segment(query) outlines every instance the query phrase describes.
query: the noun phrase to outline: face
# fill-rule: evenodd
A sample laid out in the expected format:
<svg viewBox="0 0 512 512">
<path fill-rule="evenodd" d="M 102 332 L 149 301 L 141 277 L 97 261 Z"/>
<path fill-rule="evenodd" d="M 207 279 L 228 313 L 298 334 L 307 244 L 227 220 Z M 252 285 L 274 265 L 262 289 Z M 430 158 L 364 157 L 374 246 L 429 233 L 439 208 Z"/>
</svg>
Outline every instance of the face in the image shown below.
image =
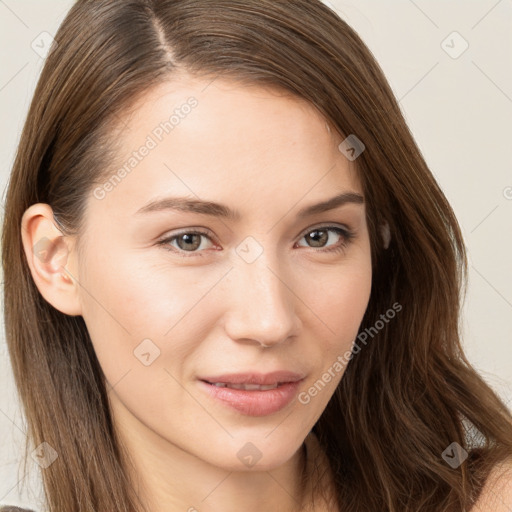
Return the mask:
<svg viewBox="0 0 512 512">
<path fill-rule="evenodd" d="M 306 102 L 277 92 L 218 79 L 211 83 L 190 79 L 161 85 L 147 93 L 126 118 L 110 179 L 95 188 L 88 200 L 83 248 L 77 268 L 82 314 L 107 381 L 114 417 L 138 438 L 151 438 L 158 450 L 178 450 L 226 470 L 245 471 L 256 461 L 263 471 L 285 463 L 297 451 L 327 405 L 346 368 L 345 353 L 351 349 L 370 297 L 371 277 L 370 245 L 361 187 L 354 164 L 337 149 L 342 138 L 330 131 L 321 115 Z M 204 382 L 217 382 L 268 384 L 265 388 L 239 390 Z M 343 194 L 345 199 L 328 208 L 310 208 Z"/>
</svg>

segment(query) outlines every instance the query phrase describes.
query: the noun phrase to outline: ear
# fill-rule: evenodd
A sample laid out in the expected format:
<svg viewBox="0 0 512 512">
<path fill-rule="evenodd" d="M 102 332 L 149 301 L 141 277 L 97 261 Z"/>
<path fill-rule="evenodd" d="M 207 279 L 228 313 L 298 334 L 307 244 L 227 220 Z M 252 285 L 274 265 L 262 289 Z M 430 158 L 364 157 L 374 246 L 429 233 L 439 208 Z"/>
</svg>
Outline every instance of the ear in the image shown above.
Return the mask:
<svg viewBox="0 0 512 512">
<path fill-rule="evenodd" d="M 388 249 L 390 243 L 391 237 L 390 229 L 389 225 L 387 221 L 384 221 L 380 226 L 380 230 L 383 241 L 383 245 L 384 249 Z"/>
<path fill-rule="evenodd" d="M 73 264 L 76 256 L 73 250 L 73 239 L 64 236 L 55 223 L 52 209 L 48 204 L 38 203 L 29 207 L 23 214 L 21 225 L 22 241 L 27 260 L 34 281 L 43 298 L 59 311 L 71 316 L 82 315 L 82 310 L 78 290 L 79 285 L 75 278 L 76 274 Z"/>
</svg>

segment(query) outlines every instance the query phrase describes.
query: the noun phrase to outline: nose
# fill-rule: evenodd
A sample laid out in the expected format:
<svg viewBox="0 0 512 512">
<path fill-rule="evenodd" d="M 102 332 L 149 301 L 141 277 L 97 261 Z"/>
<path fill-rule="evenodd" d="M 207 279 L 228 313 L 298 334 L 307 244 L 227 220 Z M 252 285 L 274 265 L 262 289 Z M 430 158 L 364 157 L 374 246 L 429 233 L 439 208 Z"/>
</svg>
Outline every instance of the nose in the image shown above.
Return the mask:
<svg viewBox="0 0 512 512">
<path fill-rule="evenodd" d="M 292 290 L 293 288 L 290 278 L 281 271 L 278 264 L 266 257 L 264 252 L 257 260 L 249 264 L 243 261 L 238 261 L 235 268 L 228 274 L 225 293 L 227 294 L 225 322 L 226 334 L 235 341 L 262 344 L 269 347 L 282 343 L 298 333 L 301 325 L 300 320 L 296 312 L 296 307 L 299 300 Z"/>
</svg>

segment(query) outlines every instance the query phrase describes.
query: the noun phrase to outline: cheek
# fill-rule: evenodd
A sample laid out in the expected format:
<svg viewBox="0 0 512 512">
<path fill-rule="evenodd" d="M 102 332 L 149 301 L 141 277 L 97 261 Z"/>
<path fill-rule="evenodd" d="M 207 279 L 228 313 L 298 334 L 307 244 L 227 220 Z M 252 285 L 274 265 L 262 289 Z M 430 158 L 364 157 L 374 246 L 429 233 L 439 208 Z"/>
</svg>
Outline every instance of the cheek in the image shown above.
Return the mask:
<svg viewBox="0 0 512 512">
<path fill-rule="evenodd" d="M 156 265 L 139 253 L 123 255 L 110 251 L 108 260 L 102 260 L 94 253 L 87 258 L 87 272 L 82 286 L 88 291 L 82 295 L 86 311 L 92 320 L 97 312 L 101 316 L 107 316 L 107 323 L 115 323 L 134 338 L 151 335 L 161 338 L 180 323 L 195 306 L 204 294 L 215 282 L 216 276 L 211 275 L 205 279 L 197 279 L 193 269 L 174 269 L 169 266 L 163 268 L 161 264 Z"/>
<path fill-rule="evenodd" d="M 322 290 L 310 296 L 311 309 L 315 312 L 314 323 L 309 326 L 309 339 L 315 339 L 314 351 L 308 346 L 309 361 L 315 361 L 315 371 L 298 396 L 298 400 L 313 416 L 314 422 L 318 419 L 326 407 L 341 379 L 352 356 L 352 352 L 362 319 L 368 305 L 371 291 L 371 266 L 369 260 L 362 259 L 358 265 L 342 265 L 333 272 L 325 273 L 316 282 Z"/>
<path fill-rule="evenodd" d="M 209 293 L 225 272 L 221 269 L 199 272 L 197 268 L 172 268 L 168 265 L 145 259 L 139 254 L 116 253 L 113 247 L 108 251 L 109 259 L 103 258 L 99 251 L 91 251 L 83 265 L 87 272 L 81 272 L 83 315 L 99 361 L 109 382 L 115 383 L 130 371 L 133 375 L 145 367 L 143 362 L 150 362 L 150 369 L 172 368 L 173 374 L 184 369 L 183 362 L 194 353 L 215 322 L 219 301 L 212 301 Z"/>
<path fill-rule="evenodd" d="M 316 340 L 322 339 L 323 357 L 323 367 L 328 366 L 340 356 L 346 359 L 345 354 L 350 351 L 358 333 L 360 325 L 367 308 L 370 299 L 372 279 L 370 259 L 365 257 L 353 262 L 347 262 L 329 272 L 319 275 L 315 285 L 316 292 L 309 296 L 308 304 L 318 320 L 317 325 L 324 334 Z"/>
<path fill-rule="evenodd" d="M 83 282 L 84 317 L 99 360 L 109 381 L 116 382 L 129 371 L 141 369 L 141 361 L 137 357 L 149 352 L 152 368 L 186 369 L 184 363 L 201 350 L 201 343 L 215 327 L 228 297 L 219 295 L 221 288 L 214 289 L 225 273 L 225 268 L 206 266 L 170 267 L 160 255 L 156 260 L 145 260 L 140 253 L 117 253 L 110 243 L 109 258 L 102 258 L 100 251 L 91 251 L 88 255 Z M 351 347 L 367 306 L 371 285 L 371 265 L 368 256 L 362 252 L 329 267 L 316 265 L 294 270 L 293 288 L 298 297 L 297 314 L 309 319 L 303 326 L 302 339 L 307 340 L 316 339 L 317 348 L 310 346 L 305 349 L 317 361 L 322 358 L 323 366 Z M 223 293 L 231 293 L 228 288 Z"/>
<path fill-rule="evenodd" d="M 339 266 L 333 267 L 328 271 L 321 271 L 316 274 L 316 278 L 307 277 L 304 286 L 308 286 L 311 291 L 314 283 L 314 293 L 306 295 L 313 311 L 317 312 L 320 321 L 324 322 L 328 328 L 328 332 L 336 336 L 345 335 L 348 331 L 357 331 L 368 304 L 372 286 L 371 260 L 366 256 L 356 260 L 342 262 Z"/>
</svg>

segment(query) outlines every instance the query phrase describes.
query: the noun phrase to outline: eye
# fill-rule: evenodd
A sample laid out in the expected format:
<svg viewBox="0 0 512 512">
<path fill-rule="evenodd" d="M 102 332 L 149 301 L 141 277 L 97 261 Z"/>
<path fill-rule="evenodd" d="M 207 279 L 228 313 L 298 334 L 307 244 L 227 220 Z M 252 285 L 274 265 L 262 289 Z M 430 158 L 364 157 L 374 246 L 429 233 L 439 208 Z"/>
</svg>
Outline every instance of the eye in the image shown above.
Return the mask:
<svg viewBox="0 0 512 512">
<path fill-rule="evenodd" d="M 307 232 L 302 238 L 313 244 L 308 247 L 316 248 L 320 247 L 322 252 L 339 252 L 343 251 L 348 247 L 355 235 L 352 231 L 342 228 L 334 226 L 321 226 Z M 342 237 L 340 241 L 332 246 L 325 245 L 332 238 L 328 233 L 335 233 L 334 239 Z M 323 247 L 330 247 L 326 249 Z"/>
<path fill-rule="evenodd" d="M 319 252 L 340 252 L 346 249 L 356 234 L 350 230 L 334 226 L 321 226 L 307 232 L 301 237 L 313 244 L 308 247 L 315 248 L 320 248 Z M 167 250 L 175 253 L 182 257 L 186 257 L 194 255 L 203 256 L 202 252 L 205 248 L 202 243 L 202 237 L 211 241 L 212 239 L 209 232 L 198 230 L 191 230 L 182 232 L 169 237 L 167 237 L 157 242 L 157 245 L 162 246 Z M 335 233 L 334 239 L 337 237 L 341 239 L 331 247 L 327 243 L 331 238 L 330 233 Z M 300 245 L 298 247 L 305 247 Z"/>
<path fill-rule="evenodd" d="M 203 237 L 210 239 L 209 233 L 199 230 L 195 230 L 193 231 L 186 231 L 172 236 L 159 241 L 158 244 L 162 246 L 167 250 L 175 252 L 182 256 L 187 257 L 187 255 L 181 253 L 187 252 L 203 256 L 198 250 L 200 248 L 204 249 L 201 239 Z M 172 245 L 176 241 L 177 247 Z"/>
</svg>

